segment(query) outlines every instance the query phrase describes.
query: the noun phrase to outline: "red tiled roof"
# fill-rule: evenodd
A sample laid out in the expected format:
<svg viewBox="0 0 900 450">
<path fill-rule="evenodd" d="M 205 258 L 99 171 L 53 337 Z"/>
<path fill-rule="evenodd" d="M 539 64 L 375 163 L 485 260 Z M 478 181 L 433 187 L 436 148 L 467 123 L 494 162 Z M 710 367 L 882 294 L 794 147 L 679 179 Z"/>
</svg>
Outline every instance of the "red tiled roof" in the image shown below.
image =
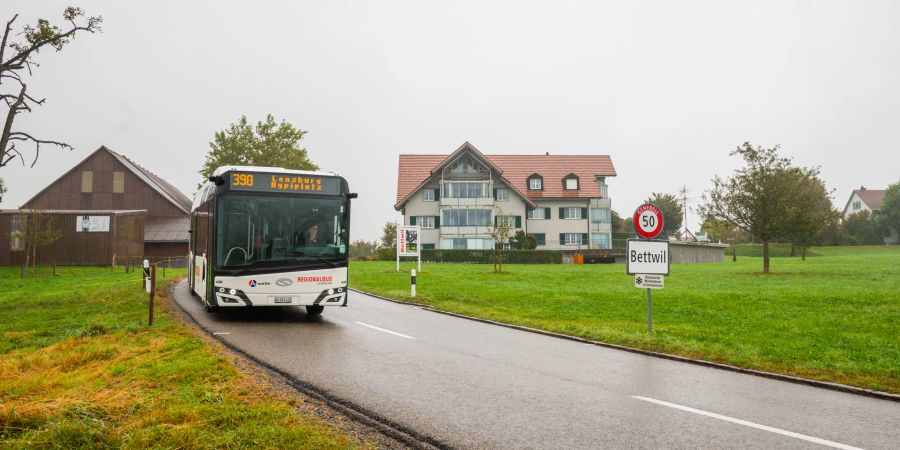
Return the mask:
<svg viewBox="0 0 900 450">
<path fill-rule="evenodd" d="M 600 198 L 601 194 L 595 176 L 615 176 L 616 172 L 608 155 L 482 155 L 502 171 L 501 175 L 517 190 L 531 200 L 546 198 Z M 433 170 L 447 160 L 448 155 L 428 155 L 404 154 L 399 158 L 396 206 L 397 208 L 430 177 Z M 563 186 L 563 177 L 573 173 L 579 177 L 580 191 L 564 191 Z M 542 175 L 544 189 L 540 191 L 529 191 L 527 178 L 534 173 Z"/>
<path fill-rule="evenodd" d="M 864 203 L 873 211 L 880 211 L 887 190 L 860 189 L 852 191 L 863 200 Z"/>
</svg>

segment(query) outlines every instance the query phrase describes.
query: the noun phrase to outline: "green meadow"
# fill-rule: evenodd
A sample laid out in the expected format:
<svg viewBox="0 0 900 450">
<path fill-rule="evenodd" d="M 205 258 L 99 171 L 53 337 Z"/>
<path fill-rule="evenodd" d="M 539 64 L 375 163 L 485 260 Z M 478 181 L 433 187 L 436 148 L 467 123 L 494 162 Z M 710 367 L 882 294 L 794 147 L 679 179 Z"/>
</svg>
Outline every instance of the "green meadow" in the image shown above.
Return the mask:
<svg viewBox="0 0 900 450">
<path fill-rule="evenodd" d="M 147 327 L 147 295 L 142 291 L 138 274 L 93 267 L 61 267 L 54 276 L 49 268 L 40 268 L 37 278 L 19 280 L 17 267 L 0 267 L 0 447 L 15 448 L 355 448 L 368 446 L 320 418 L 290 398 L 284 398 L 253 377 L 237 370 L 229 357 L 213 349 L 184 326 L 173 320 L 166 298 L 167 282 L 185 276 L 184 270 L 167 270 L 167 279 L 158 283 L 155 327 Z"/>
<path fill-rule="evenodd" d="M 653 290 L 653 333 L 648 335 L 646 290 L 634 288 L 633 276 L 626 275 L 624 265 L 504 265 L 504 273 L 495 274 L 491 265 L 461 264 L 424 264 L 417 278 L 417 303 L 426 303 L 438 309 L 605 342 L 819 380 L 841 383 L 900 394 L 900 247 L 814 247 L 805 261 L 790 257 L 772 258 L 772 274 L 763 275 L 761 257 L 738 257 L 738 261 L 717 263 L 673 265 L 662 289 Z M 350 287 L 403 301 L 410 301 L 409 272 L 416 264 L 404 261 L 398 274 L 392 262 L 351 262 Z"/>
</svg>

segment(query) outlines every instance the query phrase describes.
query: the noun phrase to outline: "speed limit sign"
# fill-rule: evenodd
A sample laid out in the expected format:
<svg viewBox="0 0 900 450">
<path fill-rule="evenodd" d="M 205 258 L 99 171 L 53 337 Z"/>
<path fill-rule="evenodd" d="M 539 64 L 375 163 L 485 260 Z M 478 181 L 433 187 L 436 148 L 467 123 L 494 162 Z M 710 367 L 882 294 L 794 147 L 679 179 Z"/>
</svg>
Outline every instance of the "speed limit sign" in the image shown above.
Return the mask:
<svg viewBox="0 0 900 450">
<path fill-rule="evenodd" d="M 638 235 L 646 239 L 651 239 L 659 235 L 663 228 L 663 215 L 660 209 L 655 205 L 647 203 L 642 205 L 636 209 L 633 218 L 633 222 L 634 228 Z"/>
</svg>

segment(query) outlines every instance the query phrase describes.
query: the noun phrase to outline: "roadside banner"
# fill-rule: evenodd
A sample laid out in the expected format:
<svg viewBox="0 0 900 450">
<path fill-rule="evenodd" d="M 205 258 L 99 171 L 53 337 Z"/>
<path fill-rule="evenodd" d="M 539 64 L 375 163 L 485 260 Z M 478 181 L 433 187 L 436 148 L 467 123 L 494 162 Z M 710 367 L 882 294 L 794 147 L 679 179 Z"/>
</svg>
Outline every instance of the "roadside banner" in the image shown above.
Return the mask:
<svg viewBox="0 0 900 450">
<path fill-rule="evenodd" d="M 417 257 L 419 271 L 421 271 L 421 253 L 420 244 L 421 228 L 418 226 L 397 225 L 397 231 L 396 269 L 399 273 L 400 267 L 400 260 L 401 256 L 406 257 Z"/>
</svg>

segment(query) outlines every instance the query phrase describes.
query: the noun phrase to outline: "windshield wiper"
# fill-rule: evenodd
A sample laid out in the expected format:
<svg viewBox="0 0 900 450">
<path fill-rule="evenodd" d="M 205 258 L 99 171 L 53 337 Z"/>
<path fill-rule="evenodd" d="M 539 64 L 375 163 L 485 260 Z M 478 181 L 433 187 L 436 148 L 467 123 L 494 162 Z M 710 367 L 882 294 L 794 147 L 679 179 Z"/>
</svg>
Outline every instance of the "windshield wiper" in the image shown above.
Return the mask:
<svg viewBox="0 0 900 450">
<path fill-rule="evenodd" d="M 319 256 L 309 255 L 304 255 L 304 257 L 311 258 L 315 258 L 315 259 L 330 265 L 331 266 L 335 268 L 340 267 L 335 263 Z"/>
</svg>

